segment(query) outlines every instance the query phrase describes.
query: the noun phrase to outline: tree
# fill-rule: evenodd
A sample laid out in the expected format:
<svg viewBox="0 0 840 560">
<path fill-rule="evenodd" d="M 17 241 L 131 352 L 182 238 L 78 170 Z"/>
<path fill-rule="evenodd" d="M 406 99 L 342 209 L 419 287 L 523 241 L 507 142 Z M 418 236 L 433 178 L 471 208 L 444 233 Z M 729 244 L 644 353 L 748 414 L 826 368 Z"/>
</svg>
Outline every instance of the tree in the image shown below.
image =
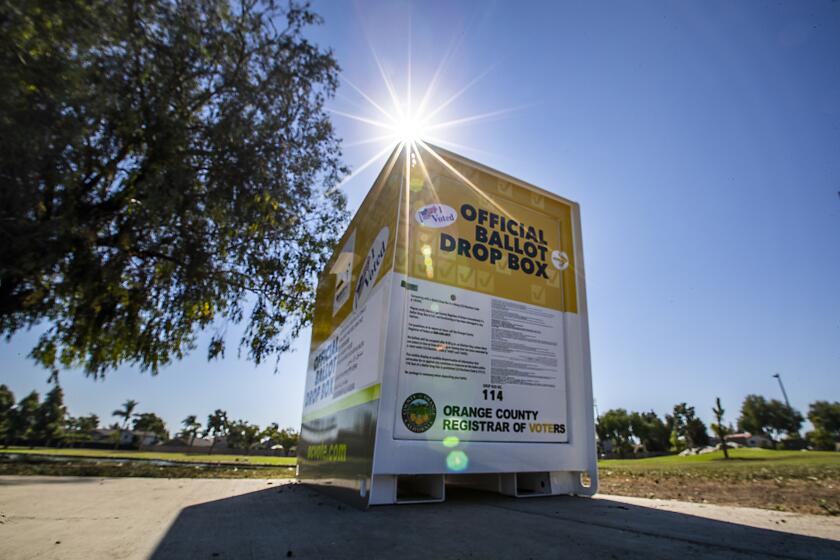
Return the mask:
<svg viewBox="0 0 840 560">
<path fill-rule="evenodd" d="M 142 413 L 136 414 L 133 423 L 133 430 L 140 432 L 151 432 L 155 434 L 158 440 L 165 440 L 169 439 L 169 434 L 163 419 L 153 413 Z M 142 445 L 142 435 L 140 438 L 140 442 Z"/>
<path fill-rule="evenodd" d="M 754 434 L 765 434 L 767 426 L 770 424 L 770 416 L 767 402 L 762 396 L 750 394 L 746 396 L 741 407 L 741 414 L 737 421 L 738 429 L 744 431 Z"/>
<path fill-rule="evenodd" d="M 39 406 L 36 413 L 35 423 L 33 429 L 35 439 L 47 446 L 53 445 L 62 439 L 64 431 L 66 413 L 66 409 L 63 402 L 63 391 L 60 386 L 56 383 Z"/>
<path fill-rule="evenodd" d="M 679 403 L 673 407 L 672 415 L 666 415 L 666 423 L 671 432 L 670 439 L 671 446 L 674 450 L 679 451 L 687 447 L 690 448 L 702 447 L 708 444 L 708 436 L 705 424 L 696 416 L 694 407 L 686 405 L 688 403 Z"/>
<path fill-rule="evenodd" d="M 655 412 L 651 411 L 646 413 L 633 412 L 630 416 L 630 425 L 633 436 L 637 438 L 647 452 L 660 452 L 667 451 L 669 447 L 669 430 L 665 423 L 661 420 Z"/>
<path fill-rule="evenodd" d="M 99 417 L 92 413 L 86 416 L 74 417 L 68 417 L 65 426 L 65 443 L 73 444 L 92 440 L 92 434 L 93 430 L 97 429 L 99 425 Z"/>
<path fill-rule="evenodd" d="M 768 426 L 769 431 L 775 435 L 775 439 L 781 439 L 781 434 L 784 433 L 790 438 L 797 439 L 801 439 L 799 432 L 804 421 L 803 415 L 797 410 L 778 400 L 774 399 L 768 402 L 770 410 L 770 423 Z"/>
<path fill-rule="evenodd" d="M 700 418 L 693 415 L 694 410 L 691 406 L 692 416 L 686 421 L 686 440 L 689 447 L 694 448 L 699 448 L 707 446 L 709 444 L 709 440 L 707 428 L 705 424 Z"/>
<path fill-rule="evenodd" d="M 14 413 L 14 406 L 15 404 L 13 392 L 3 383 L 0 387 L 0 441 L 7 445 L 7 435 L 11 427 L 12 417 Z"/>
<path fill-rule="evenodd" d="M 39 407 L 39 394 L 34 390 L 20 401 L 12 412 L 6 439 L 7 445 L 17 442 L 26 443 L 33 443 L 34 437 L 34 429 L 37 411 Z"/>
<path fill-rule="evenodd" d="M 184 429 L 182 433 L 189 438 L 189 446 L 192 446 L 195 438 L 201 429 L 201 423 L 197 419 L 196 415 L 190 415 L 181 422 L 184 427 Z"/>
<path fill-rule="evenodd" d="M 818 450 L 833 451 L 836 449 L 836 439 L 826 431 L 817 429 L 817 430 L 807 432 L 806 437 L 807 443 L 813 448 Z"/>
<path fill-rule="evenodd" d="M 218 408 L 214 413 L 208 416 L 204 436 L 211 435 L 214 437 L 209 452 L 212 453 L 219 437 L 226 437 L 228 434 L 229 425 L 230 425 L 226 412 Z"/>
<path fill-rule="evenodd" d="M 258 425 L 251 424 L 243 420 L 238 420 L 230 424 L 228 435 L 228 443 L 230 447 L 240 449 L 249 450 L 255 447 L 259 440 L 260 429 Z"/>
<path fill-rule="evenodd" d="M 675 451 L 682 451 L 686 446 L 685 435 L 686 437 L 686 427 L 685 412 L 687 408 L 687 403 L 683 403 L 675 405 L 671 415 L 666 414 L 665 421 L 670 433 L 669 442 L 671 449 Z"/>
<path fill-rule="evenodd" d="M 739 430 L 748 431 L 755 434 L 765 434 L 777 441 L 783 432 L 792 435 L 798 433 L 804 419 L 800 412 L 776 399 L 768 401 L 759 395 L 748 395 L 742 404 L 741 415 L 738 420 Z"/>
<path fill-rule="evenodd" d="M 127 399 L 123 404 L 121 409 L 114 410 L 111 415 L 123 419 L 121 429 L 127 430 L 129 422 L 134 413 L 134 411 L 139 403 L 132 399 Z"/>
<path fill-rule="evenodd" d="M 52 370 L 79 366 L 96 377 L 126 362 L 153 373 L 195 348 L 198 333 L 215 325 L 246 322 L 239 346 L 255 363 L 285 351 L 310 320 L 314 302 L 314 277 L 323 267 L 347 217 L 343 195 L 334 188 L 344 172 L 339 144 L 323 105 L 337 88 L 338 66 L 332 54 L 305 39 L 308 27 L 321 21 L 306 5 L 244 0 L 97 2 L 32 2 L 0 3 L 0 270 L 0 333 L 8 336 L 39 323 L 50 325 L 30 353 L 36 362 Z M 208 359 L 223 355 L 226 344 L 220 327 L 208 346 Z"/>
<path fill-rule="evenodd" d="M 288 454 L 292 449 L 297 447 L 299 441 L 300 435 L 296 429 L 289 427 L 281 431 L 281 439 L 280 444 L 284 446 L 284 451 Z"/>
<path fill-rule="evenodd" d="M 808 418 L 815 428 L 835 435 L 840 436 L 840 402 L 816 401 L 809 405 Z"/>
<path fill-rule="evenodd" d="M 86 416 L 78 417 L 76 420 L 76 425 L 78 430 L 85 433 L 89 433 L 97 429 L 99 425 L 99 417 L 95 414 L 92 413 Z"/>
<path fill-rule="evenodd" d="M 813 431 L 807 433 L 806 437 L 810 445 L 816 449 L 829 450 L 834 450 L 836 447 L 835 443 L 840 439 L 840 402 L 817 401 L 809 405 L 808 418 L 815 428 Z"/>
<path fill-rule="evenodd" d="M 278 423 L 272 423 L 265 427 L 258 437 L 260 446 L 264 448 L 269 449 L 276 445 L 281 445 L 287 454 L 292 448 L 297 446 L 299 435 L 297 431 L 293 428 L 280 429 Z"/>
<path fill-rule="evenodd" d="M 729 430 L 724 426 L 723 421 L 725 411 L 723 408 L 719 397 L 717 397 L 715 406 L 712 410 L 715 417 L 715 422 L 710 425 L 721 443 L 721 447 L 725 459 L 729 460 L 728 448 L 727 443 L 725 438 Z"/>
<path fill-rule="evenodd" d="M 282 438 L 281 431 L 277 423 L 271 423 L 263 429 L 258 436 L 260 445 L 262 448 L 269 449 L 276 445 L 282 445 L 281 440 Z"/>
<path fill-rule="evenodd" d="M 112 411 L 112 416 L 118 417 L 123 419 L 122 426 L 117 430 L 117 434 L 115 436 L 115 449 L 119 446 L 121 435 L 120 431 L 124 431 L 128 429 L 128 424 L 139 402 L 129 399 L 122 404 L 123 408 Z"/>
<path fill-rule="evenodd" d="M 599 417 L 596 426 L 596 432 L 601 443 L 611 441 L 615 449 L 621 458 L 627 453 L 632 451 L 632 437 L 630 417 L 625 409 L 612 409 L 607 411 Z"/>
</svg>

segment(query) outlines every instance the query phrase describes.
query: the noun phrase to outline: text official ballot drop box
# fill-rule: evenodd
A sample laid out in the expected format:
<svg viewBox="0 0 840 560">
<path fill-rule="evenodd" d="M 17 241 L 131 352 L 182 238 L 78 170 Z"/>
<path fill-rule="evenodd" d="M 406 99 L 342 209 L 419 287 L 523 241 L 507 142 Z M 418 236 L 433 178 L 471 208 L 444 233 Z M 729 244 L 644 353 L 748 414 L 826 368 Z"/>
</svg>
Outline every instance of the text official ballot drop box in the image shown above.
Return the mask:
<svg viewBox="0 0 840 560">
<path fill-rule="evenodd" d="M 364 505 L 444 500 L 445 484 L 470 486 L 516 496 L 564 494 L 592 495 L 598 488 L 588 333 L 579 205 L 441 149 L 421 143 L 394 151 L 356 214 L 319 279 L 304 400 L 298 472 L 301 481 L 333 489 Z"/>
</svg>

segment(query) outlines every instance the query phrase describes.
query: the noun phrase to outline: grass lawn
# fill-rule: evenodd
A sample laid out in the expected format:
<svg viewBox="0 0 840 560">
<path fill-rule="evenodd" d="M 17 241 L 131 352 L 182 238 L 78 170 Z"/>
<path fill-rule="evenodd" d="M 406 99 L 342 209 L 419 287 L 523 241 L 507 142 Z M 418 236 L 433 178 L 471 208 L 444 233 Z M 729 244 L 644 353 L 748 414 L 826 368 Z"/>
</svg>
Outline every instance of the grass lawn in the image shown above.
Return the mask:
<svg viewBox="0 0 840 560">
<path fill-rule="evenodd" d="M 675 471 L 689 473 L 703 473 L 751 477 L 783 473 L 788 476 L 816 476 L 840 475 L 840 453 L 834 452 L 806 451 L 780 451 L 764 449 L 742 448 L 729 450 L 730 460 L 725 460 L 722 451 L 692 456 L 679 456 L 675 455 L 642 459 L 606 460 L 599 461 L 599 470 L 619 469 L 636 472 L 657 471 Z"/>
<path fill-rule="evenodd" d="M 80 458 L 105 458 L 159 460 L 178 462 L 195 462 L 234 465 L 296 466 L 296 457 L 255 456 L 237 455 L 172 453 L 160 451 L 150 452 L 73 448 L 9 447 L 0 449 L 0 454 L 48 455 L 57 457 Z"/>
<path fill-rule="evenodd" d="M 604 460 L 599 462 L 600 491 L 611 494 L 746 506 L 809 513 L 840 515 L 840 452 L 782 451 L 742 448 L 730 451 L 731 460 L 724 460 L 722 452 L 693 456 L 670 456 L 641 459 L 619 460 Z"/>
</svg>

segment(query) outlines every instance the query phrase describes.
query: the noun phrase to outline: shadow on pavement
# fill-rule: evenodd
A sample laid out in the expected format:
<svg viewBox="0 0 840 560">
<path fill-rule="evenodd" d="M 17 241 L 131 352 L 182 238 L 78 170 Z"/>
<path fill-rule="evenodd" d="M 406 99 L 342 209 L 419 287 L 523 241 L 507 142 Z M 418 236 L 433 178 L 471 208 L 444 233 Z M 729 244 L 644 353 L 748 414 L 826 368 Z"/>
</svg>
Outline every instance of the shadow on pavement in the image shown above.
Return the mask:
<svg viewBox="0 0 840 560">
<path fill-rule="evenodd" d="M 395 558 L 399 560 L 441 558 L 645 558 L 781 558 L 814 559 L 840 558 L 840 542 L 757 528 L 612 501 L 563 496 L 525 500 L 447 487 L 447 501 L 441 504 L 382 506 L 363 511 L 354 509 L 299 484 L 290 484 L 184 508 L 163 538 L 152 556 L 155 560 L 189 558 Z"/>
</svg>

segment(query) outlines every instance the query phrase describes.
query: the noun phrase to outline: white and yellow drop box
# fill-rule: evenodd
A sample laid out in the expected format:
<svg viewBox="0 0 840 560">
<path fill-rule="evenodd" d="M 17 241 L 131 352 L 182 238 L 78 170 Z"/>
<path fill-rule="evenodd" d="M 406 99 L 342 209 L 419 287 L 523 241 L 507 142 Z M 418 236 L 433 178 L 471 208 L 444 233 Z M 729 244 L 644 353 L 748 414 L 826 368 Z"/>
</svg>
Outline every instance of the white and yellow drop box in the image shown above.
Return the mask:
<svg viewBox="0 0 840 560">
<path fill-rule="evenodd" d="M 334 490 L 361 505 L 444 501 L 446 484 L 474 487 L 519 497 L 564 494 L 593 495 L 598 487 L 589 346 L 579 205 L 439 148 L 422 144 L 395 149 L 349 226 L 318 282 L 298 458 L 300 480 Z"/>
</svg>

